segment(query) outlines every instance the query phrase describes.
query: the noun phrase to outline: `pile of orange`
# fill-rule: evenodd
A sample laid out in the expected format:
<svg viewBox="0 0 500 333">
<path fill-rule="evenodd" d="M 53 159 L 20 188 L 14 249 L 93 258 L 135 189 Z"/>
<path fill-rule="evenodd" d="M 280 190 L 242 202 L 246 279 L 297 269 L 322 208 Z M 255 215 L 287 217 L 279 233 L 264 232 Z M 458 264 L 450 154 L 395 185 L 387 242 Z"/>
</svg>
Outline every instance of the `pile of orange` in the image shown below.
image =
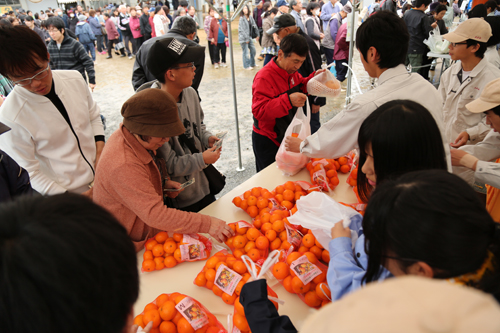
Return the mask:
<svg viewBox="0 0 500 333">
<path fill-rule="evenodd" d="M 217 333 L 224 329 L 221 323 L 217 320 L 215 316 L 209 312 L 206 308 L 193 298 L 193 301 L 206 313 L 208 320 L 208 324 L 195 331 L 191 325 L 175 307 L 180 302 L 188 296 L 178 293 L 174 293 L 170 294 L 162 294 L 157 297 L 155 301 L 146 305 L 143 312 L 134 318 L 134 324 L 135 324 L 144 328 L 149 322 L 153 321 L 153 327 L 149 333 L 193 333 L 197 332 L 212 333 Z"/>
<path fill-rule="evenodd" d="M 347 183 L 351 186 L 355 187 L 357 186 L 357 182 L 358 166 L 356 166 L 351 172 L 347 180 Z"/>
<path fill-rule="evenodd" d="M 245 314 L 243 305 L 240 303 L 239 296 L 238 296 L 234 302 L 234 306 L 233 325 L 238 328 L 241 332 L 249 332 L 250 330 Z M 277 294 L 268 286 L 267 289 L 268 295 L 277 298 Z M 278 303 L 273 301 L 272 301 L 276 308 L 278 311 Z"/>
<path fill-rule="evenodd" d="M 255 262 L 261 259 L 265 260 L 269 252 L 270 246 L 276 238 L 276 232 L 272 233 L 272 232 L 267 233 L 267 235 L 263 235 L 260 230 L 248 223 L 243 221 L 228 224 L 235 233 L 235 236 L 231 237 L 225 242 L 229 247 L 236 258 L 240 259 L 242 255 L 247 255 Z M 274 239 L 270 237 L 274 235 Z"/>
<path fill-rule="evenodd" d="M 250 215 L 250 217 L 254 218 L 264 209 L 269 209 L 273 206 L 269 199 L 273 198 L 273 196 L 267 189 L 259 187 L 255 187 L 243 193 L 243 198 L 240 196 L 234 198 L 232 202 L 237 207 L 241 208 Z"/>
<path fill-rule="evenodd" d="M 307 170 L 309 171 L 312 183 L 316 185 L 320 186 L 323 191 L 333 190 L 339 183 L 338 175 L 336 170 L 342 169 L 338 161 L 333 159 L 323 159 L 313 158 L 306 166 Z"/>
<path fill-rule="evenodd" d="M 318 308 L 329 303 L 331 298 L 330 290 L 326 282 L 326 277 L 327 267 L 321 263 L 315 253 L 309 251 L 307 252 L 293 252 L 288 255 L 285 260 L 277 263 L 273 266 L 271 271 L 275 278 L 279 280 L 284 287 L 288 292 L 296 294 L 310 307 Z M 311 282 L 304 284 L 290 267 L 292 262 L 305 255 L 311 264 L 312 263 L 317 266 L 322 272 L 322 273 L 314 278 Z"/>
<path fill-rule="evenodd" d="M 229 254 L 226 250 L 223 250 L 218 252 L 208 259 L 202 271 L 195 278 L 194 282 L 197 286 L 204 287 L 211 290 L 216 295 L 222 298 L 222 299 L 226 304 L 233 305 L 236 299 L 239 295 L 243 286 L 251 276 L 242 260 L 236 258 L 233 254 Z M 237 285 L 234 293 L 230 295 L 222 291 L 215 283 L 215 278 L 217 271 L 222 263 L 226 266 L 242 276 L 242 278 Z"/>
<path fill-rule="evenodd" d="M 184 261 L 181 258 L 181 251 L 178 245 L 183 245 L 183 239 L 184 235 L 182 234 L 174 233 L 170 238 L 168 232 L 162 231 L 145 243 L 145 250 L 143 257 L 142 270 L 148 272 L 165 268 L 170 268 L 174 267 L 179 263 Z M 209 240 L 203 236 L 198 235 L 200 241 L 204 243 L 206 248 L 206 258 L 210 257 L 211 246 Z"/>
</svg>

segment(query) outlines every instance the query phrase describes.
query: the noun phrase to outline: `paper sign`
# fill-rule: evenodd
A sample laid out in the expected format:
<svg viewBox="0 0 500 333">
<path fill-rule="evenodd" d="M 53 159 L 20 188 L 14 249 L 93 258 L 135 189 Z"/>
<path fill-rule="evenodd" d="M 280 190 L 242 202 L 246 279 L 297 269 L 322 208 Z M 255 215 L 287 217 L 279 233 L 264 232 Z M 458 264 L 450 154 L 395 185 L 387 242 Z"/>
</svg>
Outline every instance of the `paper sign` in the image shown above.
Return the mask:
<svg viewBox="0 0 500 333">
<path fill-rule="evenodd" d="M 209 323 L 208 317 L 202 308 L 197 304 L 191 298 L 187 297 L 182 300 L 182 301 L 178 303 L 175 307 L 181 314 L 190 324 L 194 330 L 200 329 L 201 328 Z"/>
<path fill-rule="evenodd" d="M 314 278 L 322 273 L 322 271 L 308 260 L 307 256 L 303 255 L 303 256 L 292 262 L 289 268 L 294 271 L 299 279 L 301 280 L 304 285 L 312 281 Z"/>
<path fill-rule="evenodd" d="M 198 240 L 199 236 L 194 234 L 193 236 L 185 234 L 182 242 L 187 244 L 180 245 L 179 247 L 181 254 L 181 261 L 193 261 L 205 259 L 207 257 L 205 244 Z"/>
<path fill-rule="evenodd" d="M 218 269 L 216 273 L 215 280 L 215 284 L 224 292 L 232 296 L 237 285 L 242 278 L 242 276 L 229 268 L 223 264 L 221 264 Z"/>
<path fill-rule="evenodd" d="M 285 227 L 287 234 L 287 241 L 297 249 L 299 248 L 302 240 L 302 237 L 300 233 L 296 230 L 290 227 L 286 224 L 285 223 Z"/>
<path fill-rule="evenodd" d="M 241 228 L 252 228 L 253 226 L 253 225 L 245 221 L 238 221 L 237 224 L 238 222 L 238 227 Z"/>
</svg>

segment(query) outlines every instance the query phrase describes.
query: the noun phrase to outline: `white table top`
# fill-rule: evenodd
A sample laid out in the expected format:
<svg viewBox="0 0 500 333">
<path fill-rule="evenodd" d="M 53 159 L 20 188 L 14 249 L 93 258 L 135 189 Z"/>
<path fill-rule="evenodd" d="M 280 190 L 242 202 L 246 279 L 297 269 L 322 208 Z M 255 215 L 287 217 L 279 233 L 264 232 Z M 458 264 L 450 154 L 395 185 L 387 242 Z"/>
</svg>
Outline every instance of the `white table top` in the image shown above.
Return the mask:
<svg viewBox="0 0 500 333">
<path fill-rule="evenodd" d="M 443 53 L 445 54 L 438 53 L 428 52 L 427 55 L 429 57 L 440 58 L 447 59 L 451 59 L 451 56 L 447 53 Z"/>
<path fill-rule="evenodd" d="M 206 261 L 181 263 L 175 267 L 149 273 L 140 273 L 140 292 L 139 297 L 134 307 L 135 315 L 140 314 L 146 305 L 151 302 L 162 293 L 180 292 L 196 299 L 204 305 L 227 329 L 227 315 L 233 312 L 233 307 L 224 303 L 221 298 L 215 295 L 208 289 L 196 286 L 193 282 L 196 276 L 203 268 Z M 274 163 L 235 188 L 200 212 L 209 215 L 223 219 L 228 223 L 244 220 L 251 222 L 250 216 L 232 204 L 233 198 L 254 187 L 259 186 L 271 190 L 289 180 L 295 181 L 300 180 L 310 181 L 309 173 L 305 168 L 295 176 L 291 177 L 284 176 Z M 287 292 L 282 285 L 273 287 L 279 298 L 285 301 L 284 305 L 280 306 L 279 313 L 290 317 L 296 328 L 300 329 L 306 317 L 315 311 L 300 300 L 298 296 Z M 335 200 L 354 204 L 357 200 L 351 186 L 346 183 L 347 175 L 339 173 L 340 182 L 332 196 Z M 137 254 L 139 272 L 142 264 L 144 249 Z M 212 254 L 216 253 L 215 249 Z"/>
</svg>

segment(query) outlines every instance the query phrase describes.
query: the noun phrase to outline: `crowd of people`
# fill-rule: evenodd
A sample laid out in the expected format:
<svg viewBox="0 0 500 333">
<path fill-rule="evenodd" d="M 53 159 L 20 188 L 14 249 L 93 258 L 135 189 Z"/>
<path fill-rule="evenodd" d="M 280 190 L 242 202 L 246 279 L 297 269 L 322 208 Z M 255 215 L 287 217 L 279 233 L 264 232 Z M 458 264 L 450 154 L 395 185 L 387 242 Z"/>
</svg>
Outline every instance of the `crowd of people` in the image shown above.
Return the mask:
<svg viewBox="0 0 500 333">
<path fill-rule="evenodd" d="M 257 173 L 273 163 L 280 144 L 291 152 L 319 158 L 338 158 L 357 148 L 359 153 L 358 191 L 360 201 L 366 205 L 361 224 L 349 228 L 338 222 L 331 230 L 330 261 L 327 276 L 333 303 L 308 318 L 301 331 L 332 331 L 348 327 L 353 331 L 388 331 L 389 327 L 413 328 L 415 332 L 441 331 L 460 332 L 466 327 L 489 333 L 500 331 L 500 68 L 494 63 L 498 33 L 498 4 L 481 18 L 477 6 L 468 12 L 469 17 L 451 30 L 456 9 L 445 1 L 415 0 L 412 4 L 383 0 L 367 8 L 354 42 L 365 71 L 378 82 L 376 87 L 358 96 L 332 119 L 321 126 L 318 113 L 327 100 L 308 93 L 307 82 L 324 72 L 321 65 L 335 62 L 338 81 L 345 81 L 347 15 L 356 9 L 348 0 L 302 4 L 301 0 L 280 0 L 274 5 L 259 1 L 254 8 L 242 7 L 237 38 L 242 47 L 244 68 L 255 69 L 256 39 L 262 44 L 263 67 L 256 73 L 252 86 L 253 144 Z M 81 7 L 63 12 L 60 8 L 35 16 L 19 11 L 19 18 L 0 21 L 0 94 L 0 259 L 0 326 L 9 332 L 56 331 L 136 332 L 131 326 L 139 285 L 136 255 L 147 240 L 162 231 L 181 233 L 207 233 L 221 243 L 235 234 L 225 221 L 199 212 L 215 201 L 225 178 L 212 166 L 221 156 L 220 138 L 206 126 L 198 92 L 203 77 L 206 47 L 200 46 L 194 8 L 180 0 L 172 17 L 168 5 L 128 7 L 123 5 L 85 12 Z M 132 83 L 136 92 L 121 106 L 121 126 L 106 140 L 99 105 L 93 100 L 95 48 L 112 58 L 112 50 L 134 59 Z M 252 332 L 298 332 L 289 317 L 279 315 L 268 296 L 265 280 L 246 283 L 239 296 Z M 436 90 L 421 65 L 430 62 L 420 44 L 433 28 L 442 31 L 453 63 L 443 74 Z M 226 67 L 225 53 L 229 27 L 217 10 L 210 10 L 204 22 L 210 59 L 214 68 Z M 311 135 L 304 139 L 284 135 L 293 118 L 307 104 L 311 110 Z M 487 197 L 480 196 L 472 186 L 477 181 L 487 185 Z M 370 322 L 356 319 L 374 317 L 387 319 Z M 398 307 L 398 320 L 389 320 Z M 437 321 L 434 309 L 442 310 Z M 353 245 L 350 234 L 358 235 Z M 31 320 L 22 320 L 28 311 Z M 424 13 L 432 5 L 431 15 Z"/>
</svg>

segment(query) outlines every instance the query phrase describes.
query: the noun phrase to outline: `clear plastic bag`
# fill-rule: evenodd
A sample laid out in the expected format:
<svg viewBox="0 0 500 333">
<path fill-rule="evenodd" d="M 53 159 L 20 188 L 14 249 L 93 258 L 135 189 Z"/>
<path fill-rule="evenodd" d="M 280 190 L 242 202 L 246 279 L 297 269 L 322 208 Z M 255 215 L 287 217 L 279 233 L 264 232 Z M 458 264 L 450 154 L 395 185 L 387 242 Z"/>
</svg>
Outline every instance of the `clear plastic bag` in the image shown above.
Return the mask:
<svg viewBox="0 0 500 333">
<path fill-rule="evenodd" d="M 308 163 L 309 159 L 308 157 L 301 153 L 297 153 L 286 151 L 284 143 L 282 143 L 279 148 L 276 158 L 276 162 L 277 166 L 285 175 L 292 176 L 299 172 Z M 307 111 L 307 115 L 304 115 L 303 108 L 299 108 L 287 129 L 285 133 L 285 138 L 290 136 L 297 137 L 303 140 L 311 134 L 310 124 L 311 112 L 306 99 L 306 103 L 304 106 Z"/>
<path fill-rule="evenodd" d="M 450 42 L 446 40 L 444 40 L 440 34 L 439 28 L 436 28 L 430 32 L 429 35 L 428 39 L 424 40 L 424 44 L 426 44 L 429 48 L 431 52 L 441 54 L 445 54 L 449 52 L 449 48 Z"/>
<path fill-rule="evenodd" d="M 330 71 L 326 69 L 326 71 L 316 76 L 309 80 L 307 84 L 307 90 L 310 95 L 321 97 L 338 97 L 341 91 L 341 87 L 340 83 Z"/>
</svg>

